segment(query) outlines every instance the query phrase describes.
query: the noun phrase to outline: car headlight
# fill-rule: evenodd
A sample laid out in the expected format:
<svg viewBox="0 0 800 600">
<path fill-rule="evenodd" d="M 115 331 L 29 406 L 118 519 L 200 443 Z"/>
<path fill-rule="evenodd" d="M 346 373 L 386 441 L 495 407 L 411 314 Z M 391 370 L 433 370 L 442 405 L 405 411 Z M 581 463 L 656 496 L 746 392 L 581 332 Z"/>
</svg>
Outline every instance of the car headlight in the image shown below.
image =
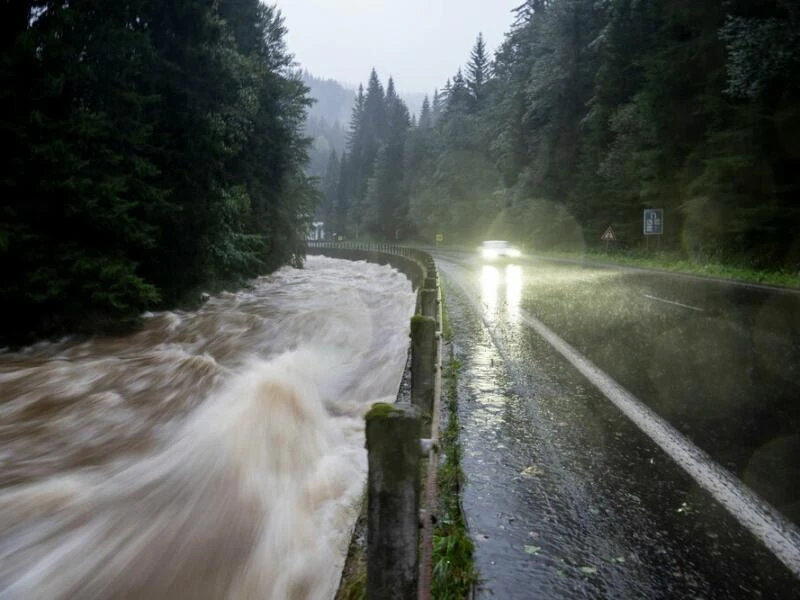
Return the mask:
<svg viewBox="0 0 800 600">
<path fill-rule="evenodd" d="M 489 249 L 483 249 L 482 252 L 482 257 L 485 259 L 493 259 L 497 257 L 497 252 L 493 250 Z"/>
</svg>

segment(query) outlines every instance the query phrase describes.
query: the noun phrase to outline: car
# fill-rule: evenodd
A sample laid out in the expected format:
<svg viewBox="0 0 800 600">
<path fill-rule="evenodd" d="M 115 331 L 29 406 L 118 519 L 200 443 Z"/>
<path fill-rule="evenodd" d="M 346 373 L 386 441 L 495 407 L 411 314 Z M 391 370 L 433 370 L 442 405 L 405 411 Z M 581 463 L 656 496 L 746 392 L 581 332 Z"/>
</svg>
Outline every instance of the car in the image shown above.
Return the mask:
<svg viewBox="0 0 800 600">
<path fill-rule="evenodd" d="M 520 250 L 512 246 L 509 242 L 501 240 L 487 240 L 482 243 L 479 250 L 482 258 L 489 261 L 513 258 L 517 258 L 521 256 Z"/>
</svg>

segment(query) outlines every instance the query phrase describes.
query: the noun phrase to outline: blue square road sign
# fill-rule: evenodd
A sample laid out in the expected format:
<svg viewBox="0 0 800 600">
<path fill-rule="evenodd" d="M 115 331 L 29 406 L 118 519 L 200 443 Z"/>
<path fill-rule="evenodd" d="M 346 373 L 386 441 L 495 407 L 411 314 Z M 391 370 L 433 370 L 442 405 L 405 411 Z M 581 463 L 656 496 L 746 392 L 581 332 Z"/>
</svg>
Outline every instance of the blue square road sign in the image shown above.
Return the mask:
<svg viewBox="0 0 800 600">
<path fill-rule="evenodd" d="M 644 235 L 663 235 L 663 209 L 645 209 L 643 215 L 643 231 Z"/>
</svg>

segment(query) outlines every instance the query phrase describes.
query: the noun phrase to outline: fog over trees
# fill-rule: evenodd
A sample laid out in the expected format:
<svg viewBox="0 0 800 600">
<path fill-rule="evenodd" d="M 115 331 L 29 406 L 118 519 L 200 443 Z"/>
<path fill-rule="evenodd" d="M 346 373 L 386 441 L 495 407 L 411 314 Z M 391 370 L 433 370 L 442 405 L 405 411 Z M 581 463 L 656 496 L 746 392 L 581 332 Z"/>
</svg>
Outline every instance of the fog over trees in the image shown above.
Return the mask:
<svg viewBox="0 0 800 600">
<path fill-rule="evenodd" d="M 599 243 L 602 232 L 612 223 L 621 246 L 642 245 L 642 208 L 663 208 L 666 225 L 661 247 L 689 257 L 741 262 L 758 267 L 796 269 L 800 256 L 798 195 L 800 182 L 800 7 L 789 0 L 720 0 L 700 3 L 687 0 L 530 0 L 519 7 L 506 41 L 492 57 L 479 36 L 463 67 L 430 96 L 413 124 L 392 92 L 395 81 L 383 86 L 374 71 L 352 110 L 346 154 L 331 160 L 325 179 L 325 208 L 330 232 L 351 237 L 368 235 L 388 240 L 418 239 L 431 241 L 437 231 L 452 243 L 471 243 L 484 237 L 507 237 L 533 248 L 579 250 Z"/>
<path fill-rule="evenodd" d="M 372 71 L 357 90 L 299 71 L 284 41 L 286 32 L 280 12 L 255 0 L 108 1 L 31 1 L 4 3 L 0 11 L 0 118 L 5 154 L 0 170 L 0 259 L 3 344 L 69 331 L 109 331 L 135 323 L 143 311 L 174 306 L 286 264 L 302 264 L 310 220 L 324 217 L 327 233 L 348 238 L 431 241 L 438 232 L 450 243 L 470 244 L 487 237 L 509 238 L 530 248 L 580 250 L 599 244 L 606 226 L 614 225 L 620 247 L 642 246 L 642 208 L 663 208 L 666 225 L 660 248 L 690 257 L 796 271 L 800 254 L 800 5 L 790 0 L 528 0 L 517 9 L 503 45 L 492 55 L 480 35 L 450 78 L 410 110 L 392 77 Z"/>
</svg>

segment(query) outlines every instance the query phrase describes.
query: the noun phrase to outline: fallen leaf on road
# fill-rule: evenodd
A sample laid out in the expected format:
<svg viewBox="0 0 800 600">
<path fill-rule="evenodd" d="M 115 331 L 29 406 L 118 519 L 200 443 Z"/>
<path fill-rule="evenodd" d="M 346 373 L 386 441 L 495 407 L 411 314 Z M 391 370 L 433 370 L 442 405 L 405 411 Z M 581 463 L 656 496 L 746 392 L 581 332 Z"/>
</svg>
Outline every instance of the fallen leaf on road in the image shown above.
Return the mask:
<svg viewBox="0 0 800 600">
<path fill-rule="evenodd" d="M 535 465 L 530 466 L 525 468 L 520 474 L 524 477 L 534 477 L 543 475 L 544 473 L 540 468 Z"/>
</svg>

